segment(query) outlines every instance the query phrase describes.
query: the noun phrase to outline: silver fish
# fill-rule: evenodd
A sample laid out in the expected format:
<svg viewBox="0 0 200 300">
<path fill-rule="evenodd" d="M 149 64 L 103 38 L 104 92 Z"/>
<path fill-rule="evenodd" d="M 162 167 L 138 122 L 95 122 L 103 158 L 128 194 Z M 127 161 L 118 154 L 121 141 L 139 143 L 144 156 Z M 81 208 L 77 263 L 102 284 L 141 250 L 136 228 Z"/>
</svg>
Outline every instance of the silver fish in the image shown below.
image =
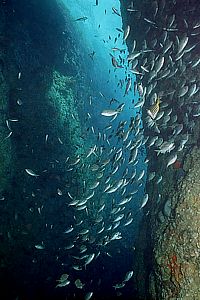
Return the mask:
<svg viewBox="0 0 200 300">
<path fill-rule="evenodd" d="M 180 133 L 183 129 L 183 124 L 178 124 L 174 126 L 174 129 L 172 135 L 176 135 L 180 134 Z"/>
<path fill-rule="evenodd" d="M 178 93 L 178 97 L 183 97 L 188 91 L 188 86 L 186 86 L 188 85 L 184 86 L 180 89 Z"/>
<path fill-rule="evenodd" d="M 95 256 L 95 254 L 93 253 L 89 255 L 88 256 L 85 262 L 85 265 L 87 265 L 91 263 Z"/>
<path fill-rule="evenodd" d="M 156 182 L 156 184 L 159 184 L 162 180 L 162 175 L 160 175 Z"/>
<path fill-rule="evenodd" d="M 173 150 L 175 146 L 174 143 L 175 142 L 165 141 L 167 142 L 163 142 L 159 148 L 159 150 L 155 150 L 158 154 L 159 155 L 160 153 L 165 154 L 167 152 L 169 152 Z"/>
<path fill-rule="evenodd" d="M 90 300 L 92 298 L 93 294 L 93 292 L 88 292 L 85 296 L 84 300 Z"/>
<path fill-rule="evenodd" d="M 64 233 L 66 234 L 71 232 L 75 229 L 71 226 L 65 230 Z"/>
<path fill-rule="evenodd" d="M 125 283 L 121 283 L 117 284 L 113 286 L 115 289 L 119 289 L 124 287 L 125 285 Z"/>
<path fill-rule="evenodd" d="M 168 159 L 167 166 L 168 167 L 174 163 L 175 163 L 175 162 L 177 159 L 177 154 L 176 153 L 172 153 L 169 157 Z"/>
<path fill-rule="evenodd" d="M 108 117 L 114 116 L 120 113 L 119 112 L 118 110 L 113 110 L 109 109 L 111 110 L 107 109 L 109 110 L 105 110 L 101 112 L 101 115 Z"/>
<path fill-rule="evenodd" d="M 125 278 L 123 282 L 125 281 L 126 282 L 130 280 L 133 275 L 133 271 L 130 271 L 126 273 Z"/>
<path fill-rule="evenodd" d="M 80 279 L 78 279 L 74 282 L 75 284 L 75 285 L 77 288 L 82 289 L 83 288 L 85 284 L 82 283 Z"/>
<path fill-rule="evenodd" d="M 140 181 L 143 177 L 145 174 L 145 170 L 142 170 L 139 175 L 137 179 L 137 181 Z"/>
<path fill-rule="evenodd" d="M 124 180 L 122 179 L 118 181 L 118 183 L 107 190 L 106 193 L 112 193 L 118 190 L 122 185 Z"/>
<path fill-rule="evenodd" d="M 124 32 L 123 38 L 124 42 L 128 37 L 130 32 L 130 25 L 128 25 Z"/>
<path fill-rule="evenodd" d="M 82 206 L 87 203 L 87 199 L 85 199 L 81 201 L 78 201 L 78 203 L 76 203 L 76 206 Z"/>
<path fill-rule="evenodd" d="M 60 282 L 56 285 L 56 289 L 58 287 L 62 287 L 66 286 L 70 284 L 70 281 L 67 279 L 63 280 L 65 279 L 59 279 L 61 280 L 57 280 Z M 63 276 L 62 274 L 61 278 Z"/>
<path fill-rule="evenodd" d="M 131 61 L 138 57 L 142 54 L 142 52 L 136 51 L 135 51 L 131 53 L 127 56 L 127 60 L 130 61 Z"/>
<path fill-rule="evenodd" d="M 124 226 L 128 226 L 129 225 L 133 222 L 133 218 L 131 218 L 127 220 L 124 224 Z"/>
<path fill-rule="evenodd" d="M 127 85 L 126 83 L 125 95 L 127 95 L 131 87 L 131 82 L 132 84 L 131 78 L 128 78 Z"/>
<path fill-rule="evenodd" d="M 177 54 L 181 53 L 186 46 L 188 42 L 189 38 L 186 36 L 184 36 L 180 42 L 178 48 Z"/>
<path fill-rule="evenodd" d="M 143 98 L 139 100 L 134 106 L 134 108 L 144 107 L 143 106 L 145 102 L 145 99 Z"/>
<path fill-rule="evenodd" d="M 154 70 L 156 74 L 160 71 L 164 64 L 165 59 L 163 55 L 162 57 L 161 57 L 156 61 L 155 65 Z"/>
<path fill-rule="evenodd" d="M 90 186 L 89 187 L 90 190 L 96 189 L 99 185 L 101 183 L 99 181 L 95 181 L 97 182 L 93 182 L 95 183 Z"/>
<path fill-rule="evenodd" d="M 145 194 L 143 198 L 142 203 L 140 209 L 141 209 L 146 205 L 149 198 L 148 194 Z"/>
<path fill-rule="evenodd" d="M 45 249 L 45 246 L 43 242 L 40 244 L 35 245 L 35 248 L 39 250 L 41 250 Z"/>
<path fill-rule="evenodd" d="M 191 68 L 194 68 L 198 66 L 200 62 L 200 57 L 197 57 L 196 60 L 194 60 L 191 66 Z"/>
<path fill-rule="evenodd" d="M 155 172 L 150 172 L 152 173 L 149 173 L 148 177 L 148 181 L 149 181 L 153 180 L 156 174 Z"/>
<path fill-rule="evenodd" d="M 25 169 L 26 173 L 30 175 L 31 176 L 36 177 L 40 176 L 39 175 L 35 173 L 35 172 L 30 169 Z"/>
<path fill-rule="evenodd" d="M 124 215 L 125 214 L 121 214 L 113 220 L 113 222 L 117 222 L 123 219 Z"/>
</svg>

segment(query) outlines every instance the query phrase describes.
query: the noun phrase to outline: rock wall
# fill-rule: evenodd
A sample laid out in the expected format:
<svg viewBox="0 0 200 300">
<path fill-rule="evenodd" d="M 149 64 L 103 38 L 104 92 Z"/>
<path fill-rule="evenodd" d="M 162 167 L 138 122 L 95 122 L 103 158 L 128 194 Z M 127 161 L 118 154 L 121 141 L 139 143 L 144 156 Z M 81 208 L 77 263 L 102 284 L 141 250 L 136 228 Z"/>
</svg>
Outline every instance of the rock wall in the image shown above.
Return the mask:
<svg viewBox="0 0 200 300">
<path fill-rule="evenodd" d="M 199 93 L 200 83 L 199 45 L 200 31 L 199 19 L 200 5 L 198 1 L 121 1 L 121 7 L 124 29 L 129 25 L 131 29 L 127 42 L 129 53 L 136 54 L 141 51 L 137 58 L 129 63 L 134 65 L 133 70 L 138 82 L 146 88 L 145 103 L 142 110 L 143 114 L 143 122 L 145 130 L 147 155 L 149 162 L 146 189 L 149 195 L 149 201 L 146 207 L 140 230 L 136 251 L 137 257 L 135 264 L 135 282 L 138 292 L 137 299 L 200 299 L 200 287 L 199 242 L 200 238 L 199 229 L 199 200 L 200 176 L 199 172 L 200 162 L 199 158 L 200 114 Z M 159 110 L 160 115 L 154 124 L 146 112 L 154 101 L 155 95 L 159 95 L 162 101 Z M 166 153 L 157 155 L 160 141 L 171 141 L 176 149 L 172 151 L 174 161 L 170 162 L 170 155 Z M 181 123 L 181 133 L 175 134 L 174 131 Z M 187 140 L 184 144 L 184 134 L 188 135 Z M 187 40 L 188 46 L 184 45 L 183 39 Z M 162 62 L 158 69 L 159 61 Z"/>
<path fill-rule="evenodd" d="M 82 191 L 86 171 L 83 163 L 79 172 L 67 172 L 69 165 L 85 152 L 84 140 L 81 129 L 85 129 L 79 118 L 79 104 L 84 92 L 82 88 L 84 69 L 83 60 L 76 43 L 76 32 L 71 27 L 68 13 L 60 5 L 57 1 L 23 0 L 1 1 L 0 6 L 0 110 L 1 118 L 0 137 L 1 141 L 0 148 L 0 206 L 1 215 L 0 234 L 1 247 L 0 252 L 0 277 L 2 294 L 7 295 L 7 299 L 17 298 L 17 293 L 24 282 L 23 293 L 31 295 L 33 299 L 37 299 L 38 285 L 42 284 L 47 285 L 52 280 L 49 288 L 44 289 L 48 296 L 42 295 L 45 299 L 54 294 L 50 289 L 55 286 L 57 263 L 55 257 L 53 244 L 60 243 L 60 237 L 57 230 L 53 233 L 48 231 L 46 224 L 57 224 L 62 227 L 66 219 L 74 218 L 66 210 L 66 203 L 61 202 L 58 193 L 58 188 L 64 187 L 60 193 L 66 193 L 71 185 L 71 192 Z M 45 238 L 49 241 L 51 249 L 47 257 L 44 250 L 38 257 L 35 246 Z M 42 274 L 37 271 L 31 273 L 29 266 L 33 267 L 44 262 Z M 25 173 L 25 169 L 30 169 L 40 176 L 34 178 Z M 51 267 L 48 281 L 45 271 L 47 265 Z M 8 289 L 12 280 L 12 290 Z M 86 98 L 90 92 L 88 87 Z M 44 215 L 41 219 L 41 210 Z"/>
<path fill-rule="evenodd" d="M 7 49 L 9 41 L 7 34 L 6 20 L 6 16 L 5 12 L 3 8 L 3 4 L 1 2 L 0 7 L 0 115 L 1 119 L 0 136 L 0 197 L 3 201 L 7 190 L 9 189 L 10 181 L 12 174 L 13 169 L 14 153 L 12 142 L 10 138 L 12 134 L 12 128 L 8 129 L 11 125 L 9 119 L 10 118 L 9 111 L 9 94 L 10 92 L 9 87 L 9 83 L 7 79 L 9 71 L 9 67 L 7 63 Z"/>
<path fill-rule="evenodd" d="M 154 280 L 150 285 L 150 289 L 154 298 L 163 299 L 198 299 L 200 295 L 200 278 L 199 274 L 200 266 L 199 254 L 200 246 L 200 239 L 199 230 L 200 220 L 199 216 L 200 186 L 199 180 L 200 176 L 199 166 L 200 156 L 200 150 L 195 146 L 189 155 L 188 154 L 184 162 L 183 169 L 186 174 L 183 180 L 180 180 L 176 187 L 171 189 L 167 195 L 168 197 L 163 210 L 163 214 L 156 216 L 158 220 L 154 219 L 154 224 L 152 227 L 152 236 L 154 243 L 154 249 L 153 254 L 155 258 L 155 271 Z M 154 286 L 157 286 L 157 296 L 155 293 Z"/>
</svg>

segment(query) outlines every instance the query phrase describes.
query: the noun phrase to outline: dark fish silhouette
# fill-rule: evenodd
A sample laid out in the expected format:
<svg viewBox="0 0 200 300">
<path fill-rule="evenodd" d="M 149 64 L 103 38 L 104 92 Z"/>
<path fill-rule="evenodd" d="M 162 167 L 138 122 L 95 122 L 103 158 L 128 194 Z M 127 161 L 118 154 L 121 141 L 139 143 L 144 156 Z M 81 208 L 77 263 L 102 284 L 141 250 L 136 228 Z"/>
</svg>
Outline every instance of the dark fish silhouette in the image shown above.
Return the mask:
<svg viewBox="0 0 200 300">
<path fill-rule="evenodd" d="M 85 17 L 81 17 L 75 20 L 76 21 L 85 21 L 89 18 L 87 17 L 83 16 Z"/>
</svg>

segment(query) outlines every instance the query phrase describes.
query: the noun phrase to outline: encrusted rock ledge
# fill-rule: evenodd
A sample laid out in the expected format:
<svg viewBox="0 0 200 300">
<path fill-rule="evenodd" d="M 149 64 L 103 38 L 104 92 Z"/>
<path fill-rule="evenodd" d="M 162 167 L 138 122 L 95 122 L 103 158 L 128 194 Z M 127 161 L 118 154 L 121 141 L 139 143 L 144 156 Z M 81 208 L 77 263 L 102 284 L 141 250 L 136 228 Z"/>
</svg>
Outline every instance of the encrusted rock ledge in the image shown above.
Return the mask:
<svg viewBox="0 0 200 300">
<path fill-rule="evenodd" d="M 190 119 L 192 127 L 185 120 L 198 102 L 200 96 L 185 96 L 184 101 L 184 106 L 180 106 L 182 100 L 180 96 L 181 84 L 186 80 L 188 90 L 192 85 L 194 76 L 196 85 L 199 89 L 199 69 L 187 68 L 188 61 L 183 59 L 185 69 L 172 78 L 157 80 L 155 91 L 158 95 L 161 91 L 164 100 L 177 115 L 178 124 L 185 124 L 183 133 L 188 135 L 187 145 L 184 144 L 183 149 L 177 151 L 177 158 L 174 163 L 167 166 L 168 155 L 156 155 L 156 147 L 152 149 L 149 142 L 146 148 L 149 161 L 147 178 L 153 173 L 160 178 L 159 184 L 154 180 L 147 180 L 146 191 L 149 195 L 149 200 L 144 210 L 144 215 L 140 226 L 138 240 L 136 244 L 136 258 L 133 265 L 135 283 L 138 293 L 136 299 L 153 299 L 158 300 L 171 299 L 200 299 L 200 261 L 199 257 L 200 249 L 200 152 L 200 132 L 199 111 L 191 115 Z M 121 0 L 121 9 L 124 30 L 130 25 L 130 34 L 126 41 L 130 53 L 133 48 L 136 54 L 147 46 L 147 51 L 153 48 L 156 53 L 157 60 L 160 55 L 159 48 L 154 47 L 154 42 L 159 42 L 159 34 L 165 34 L 171 39 L 173 29 L 165 29 L 174 17 L 177 23 L 174 32 L 179 29 L 176 39 L 181 38 L 183 29 L 193 45 L 193 36 L 198 37 L 197 46 L 199 39 L 199 31 L 194 33 L 187 28 L 199 26 L 199 13 L 200 8 L 199 1 L 183 1 L 179 0 L 173 1 L 161 1 L 143 0 L 130 1 Z M 135 74 L 142 72 L 142 66 L 146 65 L 148 74 L 148 65 L 138 55 Z M 138 81 L 148 88 L 151 78 L 145 82 L 146 73 L 143 78 L 136 76 Z M 148 129 L 148 123 L 145 129 L 145 133 L 150 140 L 157 134 Z M 169 135 L 167 131 L 162 135 L 163 141 L 169 141 Z M 197 54 L 199 58 L 199 50 L 191 54 L 191 61 Z M 147 107 L 143 107 L 143 117 L 144 125 Z M 167 93 L 172 89 L 175 93 L 171 99 Z M 188 21 L 189 26 L 185 28 L 181 24 Z M 155 32 L 154 25 L 159 30 Z M 166 60 L 166 51 L 163 55 Z M 165 14 L 162 13 L 165 6 Z M 160 27 L 163 31 L 159 33 Z M 169 125 L 169 133 L 171 129 Z"/>
<path fill-rule="evenodd" d="M 183 180 L 179 183 L 177 189 L 171 195 L 171 210 L 170 219 L 167 225 L 156 226 L 153 237 L 155 244 L 153 251 L 156 263 L 155 271 L 156 275 L 156 280 L 151 280 L 155 276 L 151 276 L 150 288 L 152 292 L 156 290 L 158 291 L 158 299 L 199 299 L 200 295 L 200 260 L 199 256 L 200 250 L 200 182 L 200 170 L 199 166 L 200 156 L 200 150 L 196 146 L 187 157 L 183 167 L 186 173 L 186 175 Z M 155 294 L 152 296 L 157 299 Z"/>
</svg>

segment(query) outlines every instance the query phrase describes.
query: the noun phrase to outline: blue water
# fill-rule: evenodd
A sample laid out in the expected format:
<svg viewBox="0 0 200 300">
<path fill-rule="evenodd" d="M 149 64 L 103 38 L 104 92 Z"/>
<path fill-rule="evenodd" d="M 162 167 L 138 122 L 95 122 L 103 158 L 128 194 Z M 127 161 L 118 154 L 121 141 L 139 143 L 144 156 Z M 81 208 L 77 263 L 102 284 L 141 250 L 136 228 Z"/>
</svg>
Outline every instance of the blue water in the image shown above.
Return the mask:
<svg viewBox="0 0 200 300">
<path fill-rule="evenodd" d="M 111 58 L 111 54 L 119 61 L 119 54 L 122 59 L 126 59 L 128 52 L 126 44 L 123 41 L 123 34 L 116 30 L 116 28 L 122 29 L 122 19 L 111 11 L 113 6 L 120 11 L 120 5 L 119 1 L 100 1 L 99 5 L 95 6 L 93 1 L 77 1 L 69 0 L 64 2 L 71 15 L 73 28 L 75 31 L 74 36 L 80 48 L 80 54 L 84 61 L 85 70 L 87 78 L 82 78 L 84 86 L 86 81 L 91 90 L 90 100 L 84 94 L 84 89 L 82 94 L 83 100 L 83 104 L 79 109 L 79 116 L 85 127 L 89 128 L 87 138 L 91 147 L 95 142 L 99 147 L 103 145 L 105 153 L 109 153 L 110 149 L 114 146 L 119 148 L 123 145 L 114 134 L 120 121 L 127 121 L 126 129 L 127 128 L 131 117 L 135 116 L 140 113 L 139 109 L 134 109 L 134 105 L 138 100 L 138 94 L 134 95 L 133 89 L 135 78 L 133 74 L 129 73 L 127 63 L 123 64 L 123 68 L 115 69 L 112 65 Z M 111 242 L 105 249 L 97 246 L 91 245 L 91 252 L 101 250 L 100 256 L 80 274 L 79 278 L 84 282 L 87 282 L 85 288 L 94 291 L 95 299 L 111 299 L 116 297 L 117 293 L 122 293 L 120 300 L 134 295 L 134 286 L 132 281 L 128 282 L 122 290 L 114 290 L 113 285 L 121 282 L 128 271 L 132 270 L 134 257 L 135 241 L 138 231 L 138 225 L 142 214 L 139 210 L 144 192 L 144 184 L 139 189 L 136 198 L 126 205 L 126 213 L 131 212 L 134 218 L 134 222 L 127 227 L 120 227 L 123 239 Z M 123 111 L 114 122 L 110 122 L 110 119 L 100 115 L 104 109 L 115 108 L 122 103 L 126 104 Z M 118 86 L 119 80 L 125 80 L 128 74 L 132 79 L 132 88 L 127 95 L 124 96 L 126 82 L 123 87 Z M 98 132 L 114 135 L 109 139 L 110 144 L 100 142 L 99 144 L 94 137 L 98 135 Z M 137 173 L 146 168 L 144 163 L 145 155 L 145 148 L 138 155 Z M 105 221 L 109 225 L 110 211 L 110 204 L 107 204 L 104 214 Z M 70 296 L 74 291 L 77 296 L 77 289 L 75 290 L 70 286 L 66 288 L 66 293 Z M 137 187 L 137 184 L 127 185 L 127 194 Z M 114 46 L 124 50 L 123 53 L 115 52 L 110 49 Z M 114 176 L 120 179 L 125 167 Z M 79 274 L 73 271 L 69 271 L 74 280 Z M 62 273 L 68 273 L 68 267 L 66 263 L 66 268 L 62 268 Z M 84 21 L 74 21 L 82 17 L 87 17 L 88 19 Z M 113 97 L 118 102 L 111 105 L 109 103 Z M 136 168 L 125 164 L 131 172 Z M 120 201 L 121 197 L 119 195 L 114 197 L 116 202 Z M 129 152 L 127 151 L 124 155 L 128 163 Z M 105 127 L 110 125 L 112 123 L 112 129 L 106 131 Z M 87 113 L 91 114 L 91 118 L 87 118 Z M 91 127 L 94 128 L 95 134 L 92 133 Z M 71 259 L 66 258 L 66 262 Z M 145 184 L 145 175 L 143 181 Z M 117 38 L 116 43 L 113 41 Z"/>
<path fill-rule="evenodd" d="M 113 1 L 99 0 L 99 5 L 95 6 L 93 0 L 63 0 L 67 12 L 54 13 L 53 5 L 47 12 L 45 5 L 38 8 L 34 1 L 30 6 L 24 6 L 22 1 L 19 6 L 15 3 L 8 7 L 9 16 L 13 23 L 10 30 L 11 38 L 16 43 L 11 50 L 16 69 L 14 73 L 16 83 L 10 93 L 10 107 L 9 118 L 19 119 L 18 123 L 12 124 L 13 134 L 12 139 L 16 156 L 15 171 L 11 181 L 11 187 L 4 195 L 6 200 L 1 208 L 1 214 L 4 218 L 1 225 L 2 257 L 2 271 L 1 278 L 10 299 L 26 300 L 31 299 L 83 299 L 88 291 L 94 292 L 93 299 L 133 299 L 135 290 L 133 278 L 128 281 L 122 289 L 115 290 L 113 286 L 123 281 L 125 274 L 133 269 L 137 236 L 142 213 L 140 207 L 144 193 L 146 176 L 143 177 L 141 187 L 134 181 L 126 186 L 125 196 L 137 189 L 138 191 L 122 212 L 126 217 L 131 214 L 133 222 L 125 228 L 122 223 L 112 233 L 120 231 L 122 239 L 112 241 L 104 246 L 105 239 L 96 234 L 97 226 L 94 221 L 101 202 L 105 201 L 105 208 L 102 214 L 106 235 L 113 220 L 111 212 L 122 199 L 121 192 L 108 195 L 104 192 L 105 182 L 113 169 L 113 155 L 109 154 L 114 147 L 118 150 L 124 147 L 124 143 L 116 133 L 120 122 L 128 122 L 123 128 L 127 131 L 132 117 L 141 116 L 141 111 L 133 108 L 138 99 L 138 93 L 134 94 L 134 75 L 129 73 L 127 63 L 119 62 L 128 56 L 127 46 L 123 41 L 123 33 L 115 28 L 122 30 L 122 18 L 111 11 L 113 6 L 120 12 L 120 4 L 118 0 Z M 51 102 L 52 91 L 48 90 L 55 78 L 54 69 L 62 76 L 72 76 L 74 83 L 70 86 L 75 96 L 76 115 L 68 116 L 68 101 L 62 103 L 63 115 L 67 115 L 65 123 L 60 121 L 60 103 Z M 67 192 L 76 197 L 85 192 L 88 181 L 96 178 L 89 170 L 92 164 L 101 162 L 109 158 L 111 159 L 102 178 L 88 209 L 83 213 L 76 211 L 68 205 L 71 200 Z M 75 239 L 78 232 L 77 224 L 82 218 L 84 222 L 80 229 L 90 229 L 90 239 L 83 244 L 87 246 L 87 255 L 94 253 L 96 258 L 81 271 L 74 270 L 75 256 L 80 255 L 77 247 L 81 245 L 80 238 Z M 138 162 L 136 166 L 128 164 L 130 150 L 123 150 L 124 163 L 110 181 L 120 181 L 127 169 L 129 178 L 136 168 L 138 175 L 143 169 L 146 171 L 144 146 L 139 148 L 138 155 Z M 74 160 L 77 148 L 83 152 L 82 159 L 95 144 L 98 150 L 102 147 L 102 155 L 97 157 L 95 155 L 82 166 L 77 164 L 70 173 L 70 162 Z M 102 116 L 101 112 L 106 109 L 115 109 L 124 103 L 125 107 L 115 120 Z M 65 273 L 69 274 L 70 285 L 56 288 L 59 278 Z M 68 134 L 76 136 L 80 128 L 80 138 L 75 148 L 68 144 Z M 70 132 L 68 122 L 72 124 L 77 117 L 82 127 Z M 124 96 L 127 76 L 132 78 L 132 87 L 128 94 Z M 112 54 L 123 68 L 113 68 L 111 56 Z M 79 278 L 85 285 L 82 290 L 75 287 L 74 282 Z M 65 230 L 73 225 L 75 229 L 72 233 L 64 234 Z M 40 176 L 30 176 L 25 169 L 30 169 Z M 126 142 L 135 140 L 134 131 Z M 87 17 L 87 21 L 74 21 L 83 16 Z M 122 52 L 112 51 L 113 46 L 124 50 Z M 76 245 L 71 249 L 65 249 L 71 243 Z M 121 88 L 119 84 L 121 79 L 125 82 Z M 81 177 L 84 173 L 91 175 L 86 178 Z M 20 71 L 21 79 L 16 78 Z M 13 285 L 12 291 L 7 287 Z M 24 16 L 28 17 L 23 24 Z M 100 132 L 101 140 L 97 138 Z M 105 133 L 107 138 L 101 138 Z M 90 189 L 86 194 L 92 193 Z M 77 59 L 77 64 L 72 62 Z M 77 65 L 81 66 L 78 71 Z"/>
</svg>

